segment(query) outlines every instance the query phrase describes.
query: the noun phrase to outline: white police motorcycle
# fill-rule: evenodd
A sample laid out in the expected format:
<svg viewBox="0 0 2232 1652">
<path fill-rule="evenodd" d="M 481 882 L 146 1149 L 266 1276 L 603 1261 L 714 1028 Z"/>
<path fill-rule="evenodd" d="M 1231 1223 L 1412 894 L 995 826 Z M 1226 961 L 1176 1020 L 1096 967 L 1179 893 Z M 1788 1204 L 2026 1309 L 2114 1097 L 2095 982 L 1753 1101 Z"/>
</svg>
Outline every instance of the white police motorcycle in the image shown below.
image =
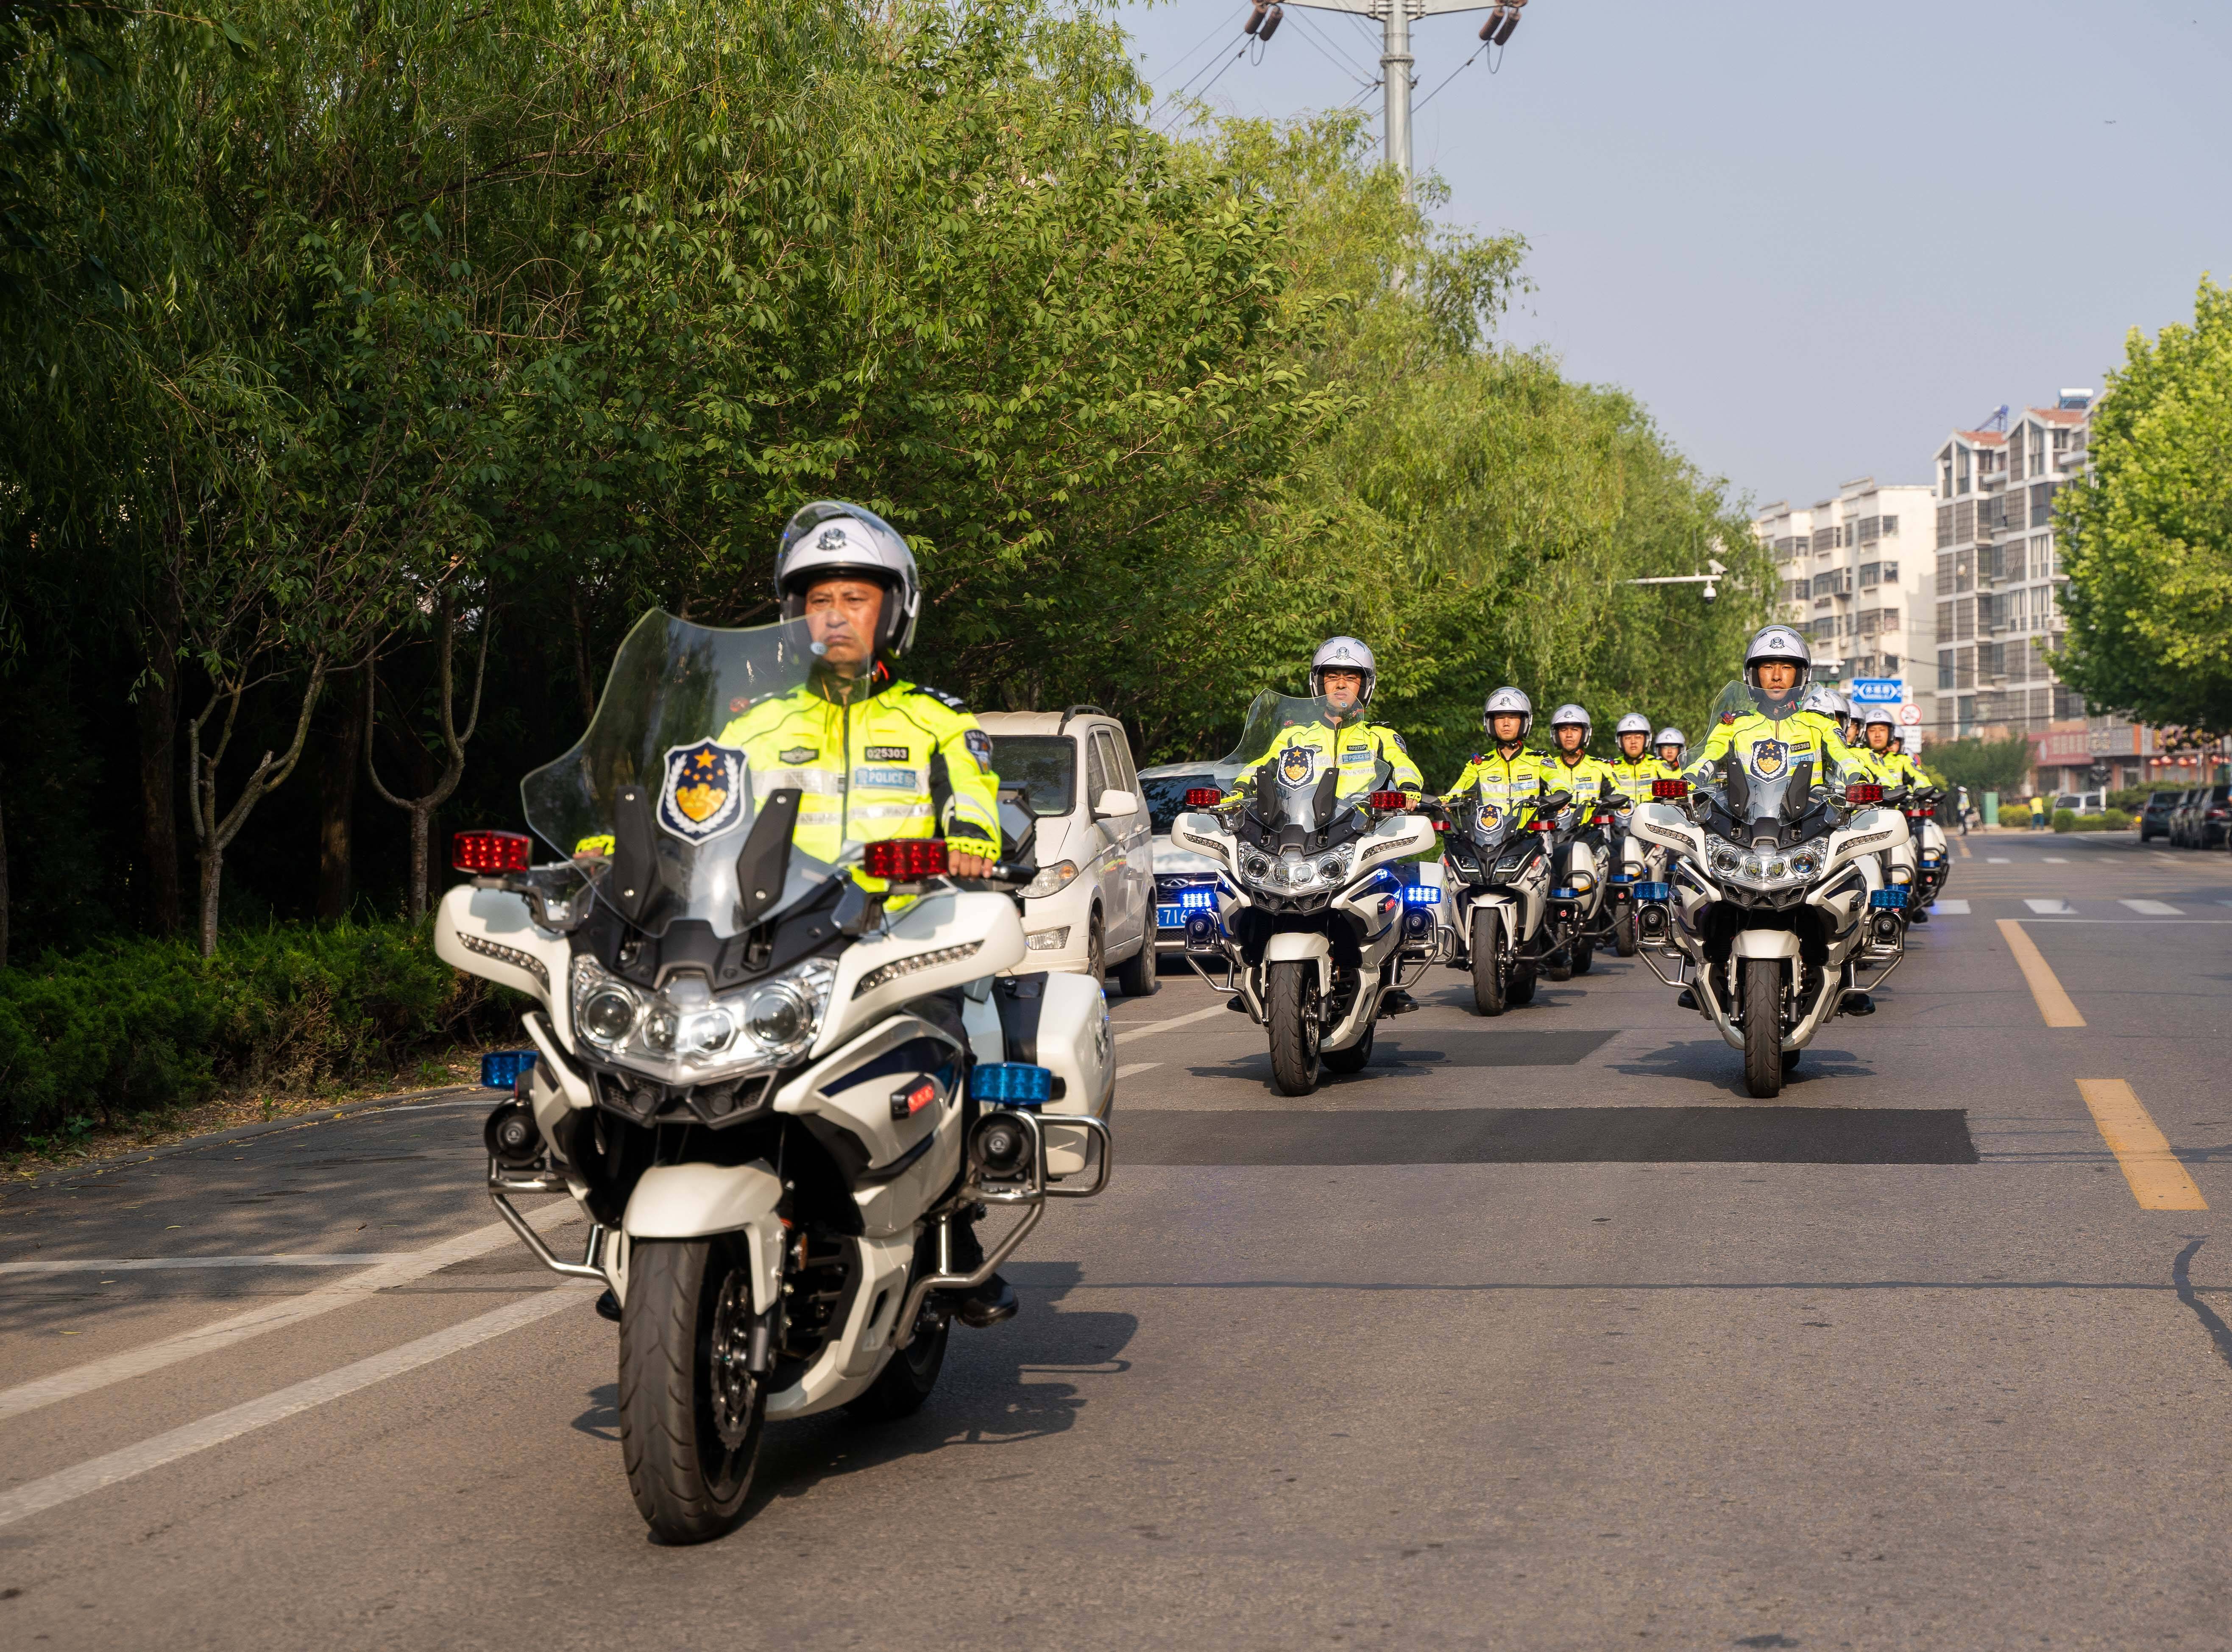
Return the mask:
<svg viewBox="0 0 2232 1652">
<path fill-rule="evenodd" d="M 1214 787 L 1191 789 L 1170 834 L 1175 845 L 1211 858 L 1221 868 L 1215 910 L 1196 910 L 1187 917 L 1186 956 L 1194 969 L 1268 1031 L 1274 1085 L 1283 1095 L 1314 1092 L 1325 1069 L 1353 1073 L 1368 1063 L 1379 1018 L 1411 1007 L 1405 990 L 1444 951 L 1448 930 L 1411 897 L 1402 864 L 1436 847 L 1435 827 L 1382 773 L 1345 774 L 1312 745 L 1281 742 L 1290 730 L 1330 726 L 1335 715 L 1325 701 L 1264 693 L 1251 705 L 1239 747 L 1227 761 L 1245 766 L 1280 748 L 1229 806 Z M 1204 966 L 1212 961 L 1223 969 L 1220 981 Z"/>
<path fill-rule="evenodd" d="M 1631 818 L 1634 835 L 1671 852 L 1666 879 L 1635 886 L 1638 945 L 1648 965 L 1668 984 L 1681 987 L 1729 1045 L 1743 1053 L 1746 1087 L 1754 1097 L 1773 1098 L 1801 1052 L 1834 1014 L 1872 1014 L 1872 994 L 1903 958 L 1904 891 L 1884 886 L 1882 852 L 1907 840 L 1907 820 L 1872 782 L 1839 788 L 1814 775 L 1810 761 L 1791 762 L 1780 748 L 1760 748 L 1745 761 L 1731 752 L 1693 791 L 1687 781 L 1660 781 Z M 1720 708 L 1736 716 L 1749 707 L 1746 689 L 1737 683 L 1724 691 Z M 1684 772 L 1696 773 L 1703 754 L 1694 746 L 1683 758 Z"/>
<path fill-rule="evenodd" d="M 532 1050 L 490 1064 L 516 1091 L 487 1120 L 488 1188 L 501 1213 L 547 1267 L 608 1286 L 620 1305 L 619 1423 L 627 1479 L 641 1514 L 662 1540 L 691 1543 L 720 1535 L 741 1519 L 766 1422 L 846 1408 L 873 1418 L 904 1415 L 921 1406 L 940 1374 L 953 1294 L 980 1286 L 1039 1221 L 1048 1199 L 1097 1194 L 1110 1172 L 1111 1039 L 1100 985 L 1074 975 L 1014 975 L 1027 956 L 1015 895 L 1035 869 L 1003 860 L 988 879 L 949 878 L 941 840 L 895 839 L 822 862 L 793 844 L 801 795 L 715 737 L 735 711 L 808 683 L 816 654 L 803 625 L 714 631 L 652 612 L 631 631 L 581 743 L 522 783 L 527 824 L 568 858 L 532 866 L 529 837 L 496 831 L 458 834 L 457 864 L 477 876 L 446 893 L 437 917 L 437 952 L 455 967 L 527 994 Z M 591 1222 L 581 1260 L 561 1260 L 510 1202 L 521 1193 L 569 1195 Z M 956 1260 L 957 1227 L 983 1206 L 1011 1206 L 1022 1218 L 970 1267 Z M 889 880 L 888 891 L 865 892 L 854 871 Z"/>
</svg>

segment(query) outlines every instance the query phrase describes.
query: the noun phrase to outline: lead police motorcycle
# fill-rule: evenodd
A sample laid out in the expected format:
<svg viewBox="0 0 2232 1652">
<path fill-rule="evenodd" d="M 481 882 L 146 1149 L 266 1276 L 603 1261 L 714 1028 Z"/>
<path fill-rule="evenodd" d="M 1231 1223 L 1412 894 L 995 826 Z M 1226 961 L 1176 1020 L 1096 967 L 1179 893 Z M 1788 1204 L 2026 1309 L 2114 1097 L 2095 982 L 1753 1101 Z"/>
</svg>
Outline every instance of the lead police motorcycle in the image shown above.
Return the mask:
<svg viewBox="0 0 2232 1652">
<path fill-rule="evenodd" d="M 1174 845 L 1212 858 L 1220 868 L 1216 910 L 1194 911 L 1187 919 L 1186 956 L 1197 973 L 1268 1029 L 1275 1088 L 1283 1095 L 1314 1092 L 1324 1071 L 1357 1072 L 1368 1063 L 1379 1018 L 1411 1007 L 1402 992 L 1441 954 L 1448 932 L 1427 906 L 1411 904 L 1400 864 L 1435 848 L 1434 825 L 1393 788 L 1384 762 L 1352 775 L 1308 744 L 1279 744 L 1289 731 L 1332 727 L 1335 714 L 1325 700 L 1264 693 L 1250 706 L 1239 747 L 1227 762 L 1244 766 L 1271 755 L 1230 800 L 1213 788 L 1191 789 L 1170 833 Z M 1204 965 L 1213 961 L 1223 969 L 1220 981 Z"/>
<path fill-rule="evenodd" d="M 944 843 L 919 838 L 854 846 L 824 862 L 793 844 L 801 795 L 713 737 L 735 711 L 808 683 L 816 651 L 803 625 L 714 631 L 652 612 L 624 641 L 590 727 L 573 750 L 523 781 L 526 823 L 569 858 L 530 865 L 531 839 L 509 832 L 460 833 L 457 863 L 477 875 L 444 895 L 435 927 L 439 956 L 535 1000 L 514 1094 L 487 1121 L 488 1187 L 500 1213 L 545 1267 L 607 1286 L 620 1302 L 619 1426 L 628 1480 L 640 1513 L 661 1539 L 690 1543 L 720 1535 L 741 1518 L 766 1422 L 848 1408 L 873 1419 L 920 1407 L 940 1374 L 952 1297 L 982 1284 L 1036 1225 L 1049 1198 L 1097 1194 L 1110 1171 L 1111 1040 L 1100 984 L 1076 975 L 1015 975 L 1027 954 L 1015 894 L 1035 869 L 1004 859 L 983 880 L 946 878 Z M 561 1260 L 511 1202 L 516 1194 L 567 1194 L 590 1222 L 581 1261 Z M 1009 1207 L 1021 1220 L 975 1260 L 961 1228 L 990 1206 Z"/>
<path fill-rule="evenodd" d="M 1883 807 L 1883 787 L 1872 783 L 1825 784 L 1808 761 L 1790 761 L 1781 746 L 1760 746 L 1749 754 L 1732 751 L 1692 787 L 1689 780 L 1660 781 L 1631 819 L 1634 835 L 1671 851 L 1666 880 L 1636 886 L 1638 946 L 1649 966 L 1668 984 L 1682 987 L 1729 1045 L 1743 1053 L 1746 1087 L 1754 1097 L 1772 1098 L 1820 1028 L 1835 1014 L 1872 1014 L 1870 995 L 1903 958 L 1904 891 L 1885 887 L 1881 852 L 1906 841 L 1907 820 L 1898 808 Z M 1747 690 L 1738 683 L 1724 692 L 1719 709 L 1733 717 L 1750 709 Z M 1683 772 L 1697 775 L 1703 748 L 1684 755 Z"/>
</svg>

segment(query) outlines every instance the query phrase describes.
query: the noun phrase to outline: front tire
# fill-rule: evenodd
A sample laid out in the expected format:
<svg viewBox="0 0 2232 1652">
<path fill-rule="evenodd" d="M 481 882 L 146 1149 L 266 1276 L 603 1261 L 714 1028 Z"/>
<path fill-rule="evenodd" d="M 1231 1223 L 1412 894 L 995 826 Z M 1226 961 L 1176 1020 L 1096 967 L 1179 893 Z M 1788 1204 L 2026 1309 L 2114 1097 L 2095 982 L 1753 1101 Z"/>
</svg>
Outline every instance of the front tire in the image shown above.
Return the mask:
<svg viewBox="0 0 2232 1652">
<path fill-rule="evenodd" d="M 619 1410 L 624 1461 L 633 1500 L 656 1539 L 668 1544 L 694 1544 L 723 1536 L 742 1519 L 763 1431 L 767 1394 L 764 1377 L 750 1375 L 744 1364 L 752 1324 L 749 1254 L 740 1235 L 707 1240 L 646 1241 L 633 1248 L 620 1340 Z"/>
<path fill-rule="evenodd" d="M 1274 963 L 1270 969 L 1267 992 L 1270 1048 L 1275 1090 L 1284 1096 L 1307 1096 L 1317 1087 L 1321 1073 L 1320 998 L 1316 961 L 1305 959 Z"/>
<path fill-rule="evenodd" d="M 1144 997 L 1154 994 L 1159 988 L 1156 970 L 1156 952 L 1153 939 L 1144 939 L 1137 953 L 1118 966 L 1115 974 L 1116 983 L 1120 994 L 1128 998 Z"/>
<path fill-rule="evenodd" d="M 1593 967 L 1594 945 L 1593 938 L 1585 938 L 1575 941 L 1572 949 L 1572 973 L 1576 975 L 1586 975 Z"/>
<path fill-rule="evenodd" d="M 1571 950 L 1567 948 L 1560 947 L 1547 954 L 1541 961 L 1541 974 L 1553 982 L 1562 982 L 1569 980 L 1573 972 Z"/>
<path fill-rule="evenodd" d="M 1754 958 L 1743 960 L 1744 1067 L 1747 1087 L 1752 1097 L 1768 1099 L 1780 1093 L 1785 1072 L 1781 1045 L 1781 965 L 1779 960 Z"/>
<path fill-rule="evenodd" d="M 1508 997 L 1510 1004 L 1515 1007 L 1528 1005 L 1534 997 L 1538 976 L 1536 965 L 1532 961 L 1514 962 L 1509 972 Z"/>
<path fill-rule="evenodd" d="M 1623 904 L 1622 909 L 1615 917 L 1612 933 L 1615 955 L 1623 958 L 1633 956 L 1637 950 L 1634 914 L 1632 904 Z"/>
<path fill-rule="evenodd" d="M 1503 1014 L 1509 999 L 1509 962 L 1503 945 L 1502 914 L 1492 908 L 1475 912 L 1470 939 L 1471 969 L 1476 1009 L 1481 1015 L 1493 1017 Z"/>
<path fill-rule="evenodd" d="M 1106 965 L 1103 920 L 1100 910 L 1096 906 L 1093 910 L 1088 930 L 1087 975 L 1105 994 L 1106 984 Z"/>
</svg>

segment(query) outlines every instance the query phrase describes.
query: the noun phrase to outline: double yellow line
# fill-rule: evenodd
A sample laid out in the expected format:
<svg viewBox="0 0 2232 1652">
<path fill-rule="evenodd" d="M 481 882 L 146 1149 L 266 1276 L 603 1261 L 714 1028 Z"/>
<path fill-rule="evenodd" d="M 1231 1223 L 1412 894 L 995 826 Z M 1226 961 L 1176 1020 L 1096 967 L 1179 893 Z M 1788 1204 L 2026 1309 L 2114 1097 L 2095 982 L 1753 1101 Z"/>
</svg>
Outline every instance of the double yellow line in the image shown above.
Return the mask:
<svg viewBox="0 0 2232 1652">
<path fill-rule="evenodd" d="M 2120 1079 L 2080 1079 L 2077 1085 L 2105 1144 L 2116 1156 L 2139 1207 L 2151 1210 L 2193 1211 L 2208 1209 L 2206 1200 L 2129 1084 Z M 2086 1023 L 2034 943 L 2015 920 L 2000 919 L 1997 924 L 2048 1028 L 2083 1027 Z"/>
</svg>

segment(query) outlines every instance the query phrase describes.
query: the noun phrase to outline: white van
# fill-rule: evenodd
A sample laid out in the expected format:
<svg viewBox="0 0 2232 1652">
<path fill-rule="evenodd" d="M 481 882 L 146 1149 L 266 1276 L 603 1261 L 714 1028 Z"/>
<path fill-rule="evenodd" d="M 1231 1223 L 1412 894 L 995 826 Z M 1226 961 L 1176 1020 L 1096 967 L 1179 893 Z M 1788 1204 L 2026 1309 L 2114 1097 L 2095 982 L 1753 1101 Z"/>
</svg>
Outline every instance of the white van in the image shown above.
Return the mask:
<svg viewBox="0 0 2232 1652">
<path fill-rule="evenodd" d="M 1059 713 L 1012 712 L 980 713 L 977 719 L 993 740 L 993 765 L 1003 794 L 1020 789 L 1035 824 L 1035 858 L 1041 874 L 1024 891 L 1028 967 L 1103 976 L 1113 969 L 1119 991 L 1141 996 L 1156 990 L 1150 818 L 1121 723 L 1094 706 L 1075 706 Z"/>
</svg>

